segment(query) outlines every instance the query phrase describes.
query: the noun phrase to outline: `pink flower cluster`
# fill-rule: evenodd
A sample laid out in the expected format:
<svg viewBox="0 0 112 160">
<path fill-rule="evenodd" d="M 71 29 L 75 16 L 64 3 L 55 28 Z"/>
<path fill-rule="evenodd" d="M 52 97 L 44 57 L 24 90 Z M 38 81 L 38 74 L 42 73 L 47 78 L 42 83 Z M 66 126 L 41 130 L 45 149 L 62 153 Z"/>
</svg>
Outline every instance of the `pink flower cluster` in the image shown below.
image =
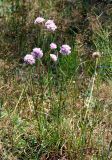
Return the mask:
<svg viewBox="0 0 112 160">
<path fill-rule="evenodd" d="M 60 51 L 59 52 L 63 55 L 69 55 L 71 52 L 71 47 L 69 45 L 65 44 L 60 47 Z M 52 61 L 56 62 L 58 59 L 58 55 L 52 54 L 50 54 L 50 56 L 52 60 Z M 57 49 L 57 45 L 55 43 L 51 43 L 50 45 L 50 49 L 53 50 Z"/>
<path fill-rule="evenodd" d="M 42 17 L 37 17 L 34 22 L 34 24 L 41 24 L 41 23 L 45 22 L 45 27 L 47 27 L 45 28 L 49 31 L 54 31 L 58 28 L 57 27 L 53 20 L 47 20 L 46 23 L 45 21 L 46 20 Z"/>
<path fill-rule="evenodd" d="M 30 53 L 32 54 L 27 54 L 24 58 L 25 63 L 30 64 L 31 64 L 31 65 L 35 63 L 36 59 L 41 59 L 43 56 L 43 50 L 42 52 L 41 48 L 34 48 L 32 52 Z M 65 44 L 60 47 L 60 51 L 59 52 L 63 55 L 69 55 L 71 52 L 71 47 L 69 45 Z M 58 59 L 58 53 L 57 55 L 53 54 L 50 54 L 50 57 L 52 61 L 56 62 Z M 50 45 L 50 49 L 55 51 L 57 49 L 57 45 L 55 43 L 51 43 Z"/>
<path fill-rule="evenodd" d="M 53 52 L 53 54 L 50 54 L 50 57 L 52 61 L 56 62 L 58 59 L 58 52 L 59 52 L 63 55 L 69 55 L 71 52 L 71 47 L 69 45 L 65 44 L 64 44 L 60 47 L 60 51 L 57 50 L 58 46 L 57 48 L 57 43 L 56 45 L 53 41 L 50 45 L 51 52 Z M 24 58 L 24 62 L 28 64 L 33 65 L 36 61 L 36 59 L 41 59 L 43 56 L 43 52 L 41 48 L 34 48 L 32 52 L 30 53 L 32 54 L 27 54 Z M 41 17 L 37 17 L 34 23 L 37 24 L 42 24 L 44 21 L 45 23 L 45 27 L 48 28 L 46 29 L 50 31 L 54 31 L 58 28 L 57 27 L 54 22 L 53 20 L 48 20 L 45 22 L 45 19 Z"/>
<path fill-rule="evenodd" d="M 36 59 L 39 59 L 43 57 L 43 51 L 39 48 L 34 48 L 32 52 L 30 53 L 32 54 L 27 54 L 24 58 L 24 62 L 31 65 L 35 63 Z"/>
</svg>

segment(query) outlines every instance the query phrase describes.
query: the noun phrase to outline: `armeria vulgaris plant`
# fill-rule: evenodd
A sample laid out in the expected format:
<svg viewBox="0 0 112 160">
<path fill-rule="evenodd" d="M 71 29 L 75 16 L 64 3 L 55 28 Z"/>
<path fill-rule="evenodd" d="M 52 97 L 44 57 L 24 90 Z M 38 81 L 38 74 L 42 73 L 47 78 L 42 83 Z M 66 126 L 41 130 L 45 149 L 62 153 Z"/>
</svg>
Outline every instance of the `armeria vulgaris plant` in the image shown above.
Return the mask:
<svg viewBox="0 0 112 160">
<path fill-rule="evenodd" d="M 67 56 L 68 55 L 71 53 L 71 47 L 69 45 L 65 44 L 61 45 L 63 46 L 58 47 L 58 45 L 56 43 L 52 42 L 49 45 L 49 47 L 51 51 L 51 53 L 49 55 L 52 61 L 55 62 L 58 60 L 60 54 Z M 56 31 L 57 29 L 57 27 L 54 21 L 55 20 L 47 20 L 47 21 L 42 17 L 37 17 L 34 22 L 35 25 L 40 25 L 40 27 L 42 27 L 49 32 L 51 32 L 51 33 Z M 35 63 L 37 59 L 41 59 L 44 55 L 42 49 L 37 47 L 36 47 L 32 50 L 31 54 L 27 54 L 24 58 L 24 62 L 31 65 L 35 64 Z M 57 49 L 60 48 L 60 50 Z"/>
</svg>

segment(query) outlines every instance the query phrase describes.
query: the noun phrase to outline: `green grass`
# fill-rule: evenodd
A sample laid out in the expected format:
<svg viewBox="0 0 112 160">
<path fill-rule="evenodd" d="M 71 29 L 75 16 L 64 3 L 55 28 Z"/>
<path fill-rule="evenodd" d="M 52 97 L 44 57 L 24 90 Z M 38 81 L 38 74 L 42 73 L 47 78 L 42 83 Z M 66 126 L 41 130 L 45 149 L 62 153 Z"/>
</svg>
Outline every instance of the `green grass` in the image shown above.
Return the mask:
<svg viewBox="0 0 112 160">
<path fill-rule="evenodd" d="M 90 4 L 83 1 L 83 5 L 77 1 L 77 6 L 72 5 L 61 1 L 57 2 L 50 0 L 46 3 L 40 0 L 36 4 L 34 3 L 29 3 L 16 1 L 13 5 L 16 10 L 6 14 L 6 20 L 3 24 L 10 24 L 3 31 L 1 41 L 2 43 L 0 61 L 0 160 L 48 160 L 57 159 L 64 160 L 107 160 L 112 158 L 112 141 L 111 137 L 112 111 L 111 107 L 112 105 L 112 74 L 112 59 L 111 34 L 109 27 L 107 28 L 101 23 L 99 17 L 95 15 L 96 27 L 93 26 L 91 15 L 88 23 L 93 27 L 92 35 L 88 35 L 86 25 L 82 31 L 79 22 L 75 22 L 80 33 L 74 33 L 74 30 L 71 30 L 71 25 L 69 19 L 72 20 L 74 7 L 82 16 L 83 12 L 90 12 L 84 8 Z M 66 42 L 72 47 L 72 54 L 66 57 L 60 56 L 58 63 L 54 63 L 50 60 L 49 55 L 50 52 L 49 47 L 50 42 L 54 40 L 60 44 L 60 45 Z M 51 17 L 56 20 L 57 25 L 59 25 L 58 31 L 54 34 L 49 34 L 43 30 L 33 25 L 33 21 L 38 14 L 45 16 L 45 18 Z M 18 60 L 33 49 L 36 46 L 40 47 L 44 50 L 45 57 L 33 66 L 25 65 Z M 101 53 L 101 57 L 97 59 L 92 58 L 93 51 L 98 51 Z M 25 14 L 19 11 L 24 5 L 27 9 Z M 85 42 L 90 45 L 89 39 L 91 42 L 91 46 L 88 53 Z M 40 9 L 40 13 L 36 13 L 38 7 Z M 14 1 L 7 1 L 6 5 Z M 13 34 L 8 34 L 9 29 Z M 90 37 L 87 42 L 86 36 Z M 64 17 L 67 20 L 65 25 Z M 65 28 L 61 28 L 63 23 Z M 94 6 L 95 7 L 96 11 L 98 6 Z M 13 17 L 17 16 L 18 20 Z"/>
</svg>

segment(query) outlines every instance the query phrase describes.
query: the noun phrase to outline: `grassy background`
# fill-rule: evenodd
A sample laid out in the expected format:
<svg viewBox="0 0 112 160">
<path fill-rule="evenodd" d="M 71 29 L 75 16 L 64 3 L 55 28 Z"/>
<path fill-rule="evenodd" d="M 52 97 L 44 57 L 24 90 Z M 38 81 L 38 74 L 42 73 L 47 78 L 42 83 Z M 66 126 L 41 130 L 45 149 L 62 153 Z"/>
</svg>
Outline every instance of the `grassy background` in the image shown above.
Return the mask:
<svg viewBox="0 0 112 160">
<path fill-rule="evenodd" d="M 111 16 L 112 12 L 111 7 L 111 1 L 94 1 L 74 0 L 70 2 L 66 0 L 49 0 L 45 1 L 39 0 L 26 1 L 22 0 L 2 0 L 0 3 L 0 11 L 1 15 L 0 19 L 1 27 L 1 36 L 0 41 L 1 45 L 0 52 L 0 126 L 0 158 L 3 160 L 72 160 L 107 160 L 112 158 L 112 108 L 111 110 L 112 102 L 112 62 L 111 29 Z M 60 57 L 58 64 L 53 64 L 49 58 L 49 45 L 53 39 L 60 44 L 67 42 L 72 48 L 72 54 L 67 57 Z M 44 50 L 45 57 L 34 66 L 28 66 L 23 64 L 23 57 L 32 50 L 35 46 L 40 47 Z M 34 25 L 34 21 L 37 16 L 42 16 L 48 19 L 54 19 L 59 29 L 53 34 L 49 34 L 38 27 Z M 97 59 L 98 60 L 92 58 L 92 52 L 97 51 L 101 52 L 101 58 Z"/>
</svg>

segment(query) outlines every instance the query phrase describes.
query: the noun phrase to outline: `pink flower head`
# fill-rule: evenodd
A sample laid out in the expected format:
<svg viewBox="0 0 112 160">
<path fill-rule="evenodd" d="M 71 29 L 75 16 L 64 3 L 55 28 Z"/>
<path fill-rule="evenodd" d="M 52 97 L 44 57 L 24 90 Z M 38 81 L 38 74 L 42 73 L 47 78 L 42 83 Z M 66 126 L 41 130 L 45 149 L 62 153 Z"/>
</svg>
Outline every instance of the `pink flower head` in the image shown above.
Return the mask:
<svg viewBox="0 0 112 160">
<path fill-rule="evenodd" d="M 58 58 L 55 54 L 50 54 L 50 57 L 52 61 L 56 62 Z"/>
<path fill-rule="evenodd" d="M 50 31 L 54 31 L 58 28 L 57 27 L 54 22 L 53 20 L 49 20 L 45 23 L 45 27 Z"/>
<path fill-rule="evenodd" d="M 31 54 L 27 54 L 24 58 L 24 63 L 25 61 L 28 65 L 29 64 L 33 65 L 35 63 L 35 59 L 34 58 Z"/>
<path fill-rule="evenodd" d="M 52 50 L 57 48 L 57 45 L 55 43 L 51 43 L 50 45 L 50 49 L 52 49 Z"/>
<path fill-rule="evenodd" d="M 64 55 L 69 55 L 71 52 L 71 47 L 69 45 L 65 44 L 63 45 L 62 45 L 60 49 L 60 53 L 62 53 Z"/>
<path fill-rule="evenodd" d="M 55 20 L 47 20 L 47 23 L 46 21 L 45 26 L 49 25 L 55 22 L 53 21 Z"/>
<path fill-rule="evenodd" d="M 45 19 L 41 17 L 37 17 L 34 22 L 34 24 L 39 24 L 44 22 L 45 20 Z"/>
<path fill-rule="evenodd" d="M 33 57 L 39 59 L 43 57 L 43 50 L 42 52 L 41 48 L 34 48 L 32 53 L 31 54 Z"/>
<path fill-rule="evenodd" d="M 54 31 L 58 28 L 57 27 L 55 24 L 51 24 L 46 26 L 49 31 Z"/>
</svg>

